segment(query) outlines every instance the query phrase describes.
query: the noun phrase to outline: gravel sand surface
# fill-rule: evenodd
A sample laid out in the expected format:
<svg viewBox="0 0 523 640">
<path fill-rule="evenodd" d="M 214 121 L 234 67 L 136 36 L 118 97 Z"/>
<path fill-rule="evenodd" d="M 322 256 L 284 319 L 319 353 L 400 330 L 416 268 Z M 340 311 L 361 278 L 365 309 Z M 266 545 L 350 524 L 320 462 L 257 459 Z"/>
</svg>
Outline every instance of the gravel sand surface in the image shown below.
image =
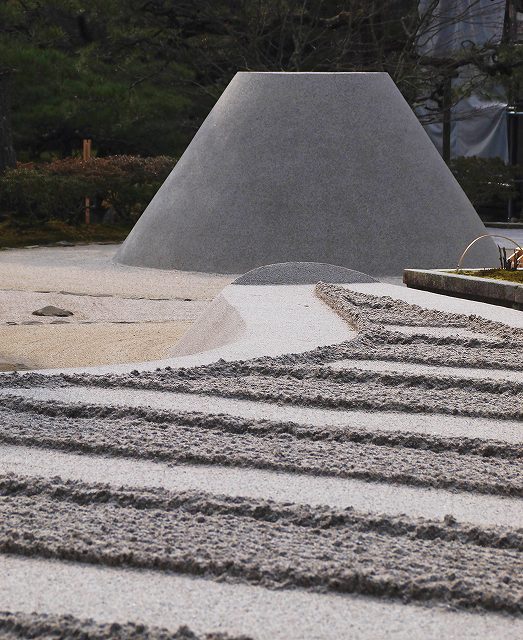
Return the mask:
<svg viewBox="0 0 523 640">
<path fill-rule="evenodd" d="M 274 591 L 247 584 L 237 584 L 156 571 L 124 569 L 4 555 L 0 557 L 0 571 L 9 578 L 9 591 L 0 581 L 0 600 L 30 614 L 36 598 L 40 608 L 58 614 L 66 610 L 81 618 L 92 617 L 109 623 L 133 621 L 153 626 L 159 625 L 177 630 L 182 622 L 189 621 L 190 628 L 202 634 L 212 629 L 222 631 L 229 630 L 234 635 L 244 634 L 265 640 L 302 640 L 306 638 L 330 640 L 334 637 L 349 640 L 371 637 L 375 640 L 410 640 L 421 635 L 426 640 L 452 640 L 493 638 L 507 640 L 520 636 L 523 629 L 523 621 L 508 615 L 472 613 L 439 607 L 422 607 L 391 600 L 354 595 L 324 594 L 301 590 Z"/>
<path fill-rule="evenodd" d="M 382 410 L 447 414 L 513 420 L 520 420 L 523 416 L 522 385 L 516 382 L 488 380 L 462 379 L 455 377 L 430 377 L 415 375 L 353 370 L 336 371 L 327 367 L 296 367 L 277 364 L 246 364 L 233 362 L 190 369 L 164 369 L 159 372 L 144 372 L 140 374 L 99 376 L 75 374 L 61 374 L 54 377 L 36 374 L 4 378 L 6 386 L 14 387 L 83 385 L 203 394 L 242 399 L 325 408 Z"/>
<path fill-rule="evenodd" d="M 192 324 L 189 319 L 171 322 L 147 322 L 136 324 L 50 324 L 35 326 L 0 326 L 0 361 L 4 362 L 4 369 L 35 369 L 101 365 L 124 361 L 140 361 L 161 359 L 168 356 L 171 349 Z"/>
<path fill-rule="evenodd" d="M 206 308 L 219 291 L 233 280 L 235 276 L 144 269 L 120 266 L 113 263 L 112 258 L 116 250 L 116 245 L 89 245 L 70 247 L 47 247 L 0 251 L 0 371 L 11 370 L 60 368 L 158 360 L 165 358 L 194 321 Z M 73 315 L 64 320 L 51 317 L 34 317 L 32 312 L 49 304 L 72 311 Z"/>
<path fill-rule="evenodd" d="M 173 299 L 169 300 L 139 299 L 120 298 L 111 296 L 67 295 L 53 293 L 47 294 L 22 291 L 0 291 L 0 324 L 32 322 L 37 321 L 43 324 L 48 324 L 59 319 L 55 317 L 35 317 L 32 313 L 37 309 L 50 305 L 71 311 L 73 315 L 67 318 L 67 322 L 73 324 L 85 322 L 96 323 L 132 323 L 173 321 L 172 319 L 194 321 L 208 305 L 207 300 Z"/>
<path fill-rule="evenodd" d="M 523 330 L 492 319 L 446 312 L 322 283 L 316 287 L 317 295 L 358 332 L 354 339 L 301 353 L 185 368 L 163 368 L 119 374 L 24 374 L 1 376 L 0 455 L 5 464 L 0 479 L 0 550 L 18 560 L 7 580 L 15 591 L 17 578 L 41 559 L 56 559 L 52 575 L 70 576 L 81 565 L 84 576 L 101 567 L 123 576 L 144 575 L 198 577 L 195 583 L 277 591 L 283 608 L 296 591 L 314 612 L 319 591 L 336 598 L 369 597 L 374 606 L 400 605 L 398 637 L 417 637 L 406 621 L 418 618 L 417 630 L 429 625 L 442 606 L 474 614 L 460 637 L 509 637 L 523 617 L 523 519 L 522 450 L 523 384 L 519 377 Z M 204 604 L 208 587 L 197 587 L 200 604 L 181 620 L 199 633 L 214 629 Z M 262 624 L 239 628 L 232 610 L 218 630 L 268 638 L 261 605 Z M 375 638 L 374 621 L 389 631 L 390 622 L 383 609 L 376 619 L 376 612 L 350 637 Z M 88 608 L 51 600 L 44 612 L 89 616 Z M 302 637 L 325 637 L 322 614 L 317 613 L 313 626 Z M 24 612 L 38 601 L 38 592 L 20 595 Z M 96 623 L 108 622 L 109 604 L 99 607 Z M 325 620 L 336 619 L 334 600 L 329 600 Z M 150 624 L 144 606 L 139 608 L 141 623 Z M 245 602 L 239 591 L 231 610 Z M 453 637 L 445 628 L 441 622 L 440 637 Z"/>
<path fill-rule="evenodd" d="M 76 385 L 54 388 L 32 385 L 24 387 L 2 387 L 2 393 L 36 401 L 28 403 L 27 408 L 33 408 L 37 404 L 44 408 L 49 401 L 59 407 L 63 403 L 82 403 L 92 406 L 95 414 L 107 405 L 123 407 L 132 414 L 131 409 L 144 407 L 159 412 L 171 412 L 174 406 L 177 411 L 218 413 L 256 421 L 261 416 L 270 421 L 299 423 L 307 428 L 320 427 L 340 427 L 350 430 L 370 429 L 382 432 L 395 432 L 412 434 L 441 436 L 445 438 L 462 437 L 466 439 L 491 440 L 500 439 L 508 443 L 523 444 L 523 432 L 520 421 L 439 414 L 403 413 L 396 411 L 383 411 L 345 410 L 281 404 L 233 398 L 195 394 L 140 390 L 138 395 L 134 389 L 118 388 L 85 387 Z"/>
<path fill-rule="evenodd" d="M 449 515 L 458 521 L 483 527 L 498 526 L 520 529 L 523 521 L 523 502 L 517 498 L 406 485 L 375 482 L 329 476 L 315 476 L 239 467 L 195 464 L 176 465 L 135 458 L 123 458 L 62 452 L 57 450 L 13 445 L 0 445 L 3 472 L 49 478 L 53 478 L 57 475 L 65 479 L 99 483 L 109 480 L 117 487 L 125 484 L 135 487 L 162 487 L 174 491 L 200 491 L 231 496 L 273 500 L 282 502 L 333 507 L 343 509 L 352 508 L 364 511 L 442 520 Z"/>
<path fill-rule="evenodd" d="M 12 249 L 0 251 L 0 289 L 38 292 L 63 292 L 87 294 L 92 296 L 109 295 L 120 298 L 168 299 L 189 298 L 196 300 L 210 300 L 218 294 L 222 288 L 234 280 L 236 276 L 190 272 L 171 270 L 147 269 L 118 265 L 112 261 L 118 245 L 93 245 L 66 247 L 40 247 L 29 249 Z"/>
<path fill-rule="evenodd" d="M 453 602 L 461 606 L 522 613 L 523 579 L 522 540 L 506 531 L 486 532 L 464 529 L 452 520 L 443 526 L 425 522 L 403 522 L 397 526 L 385 518 L 379 523 L 363 514 L 346 514 L 319 507 L 303 507 L 212 498 L 198 494 L 172 494 L 161 490 L 113 489 L 106 485 L 95 486 L 57 480 L 29 480 L 15 476 L 4 479 L 0 486 L 2 496 L 0 534 L 0 551 L 101 564 L 165 570 L 230 579 L 271 586 L 297 587 L 384 596 L 411 600 Z"/>
<path fill-rule="evenodd" d="M 446 376 L 458 376 L 462 379 L 470 378 L 479 379 L 488 378 L 498 380 L 516 381 L 523 384 L 523 371 L 471 368 L 430 365 L 400 361 L 374 360 L 366 360 L 346 359 L 327 364 L 335 370 L 346 370 L 357 369 L 369 371 L 384 372 L 400 372 L 414 374 Z"/>
<path fill-rule="evenodd" d="M 297 425 L 262 422 L 249 422 L 217 415 L 183 415 L 162 417 L 141 412 L 123 411 L 97 411 L 92 407 L 63 407 L 52 405 L 46 416 L 44 407 L 33 411 L 18 403 L 21 412 L 4 407 L 0 408 L 0 443 L 53 448 L 60 450 L 167 461 L 176 464 L 190 463 L 245 467 L 341 477 L 426 487 L 444 488 L 492 494 L 523 497 L 523 445 L 506 445 L 501 442 L 478 443 L 473 440 L 420 437 L 385 437 L 381 434 L 353 431 L 307 430 Z"/>
<path fill-rule="evenodd" d="M 248 640 L 247 636 L 233 638 L 227 634 L 217 633 L 198 635 L 194 633 L 185 625 L 174 632 L 156 627 L 147 627 L 141 624 L 127 623 L 123 624 L 113 623 L 99 624 L 90 619 L 81 620 L 70 616 L 57 616 L 33 613 L 29 614 L 0 612 L 0 632 L 5 640 L 44 639 L 58 637 L 62 640 L 75 640 L 79 638 L 89 638 L 89 640 Z"/>
</svg>

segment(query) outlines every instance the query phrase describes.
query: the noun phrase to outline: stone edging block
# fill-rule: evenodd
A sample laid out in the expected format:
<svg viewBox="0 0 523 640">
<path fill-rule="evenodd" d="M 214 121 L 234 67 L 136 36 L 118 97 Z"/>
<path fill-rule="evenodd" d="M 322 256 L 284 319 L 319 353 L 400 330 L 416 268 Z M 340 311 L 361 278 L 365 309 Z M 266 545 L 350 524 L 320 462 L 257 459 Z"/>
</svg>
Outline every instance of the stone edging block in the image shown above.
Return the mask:
<svg viewBox="0 0 523 640">
<path fill-rule="evenodd" d="M 408 287 L 456 297 L 464 298 L 508 307 L 516 309 L 523 310 L 523 285 L 516 283 L 502 281 L 467 275 L 452 273 L 446 270 L 404 269 L 403 280 Z"/>
</svg>

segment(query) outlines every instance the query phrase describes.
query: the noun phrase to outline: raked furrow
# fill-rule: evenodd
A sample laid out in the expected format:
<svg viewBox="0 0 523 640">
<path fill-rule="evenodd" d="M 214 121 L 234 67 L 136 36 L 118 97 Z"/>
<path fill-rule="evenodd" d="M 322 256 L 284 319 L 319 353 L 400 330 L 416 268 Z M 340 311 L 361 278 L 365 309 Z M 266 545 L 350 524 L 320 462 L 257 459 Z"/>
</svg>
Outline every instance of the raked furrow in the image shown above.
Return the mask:
<svg viewBox="0 0 523 640">
<path fill-rule="evenodd" d="M 322 475 L 424 487 L 431 487 L 509 496 L 523 496 L 523 446 L 505 446 L 501 443 L 483 444 L 472 455 L 463 452 L 467 445 L 459 441 L 457 450 L 452 450 L 452 440 L 447 441 L 444 451 L 429 450 L 438 448 L 438 441 L 431 443 L 428 436 L 412 441 L 417 447 L 402 446 L 401 438 L 387 442 L 385 438 L 358 437 L 359 433 L 339 434 L 337 439 L 323 432 L 323 438 L 313 437 L 297 425 L 282 425 L 266 423 L 246 425 L 243 421 L 224 416 L 198 415 L 164 417 L 147 414 L 147 410 L 135 411 L 113 410 L 113 416 L 105 409 L 105 417 L 91 407 L 48 407 L 53 416 L 35 411 L 20 412 L 0 407 L 0 443 L 44 447 L 67 451 L 158 460 L 179 464 L 185 463 L 245 467 L 315 475 Z"/>
<path fill-rule="evenodd" d="M 65 480 L 105 483 L 109 478 L 112 486 L 127 485 L 140 488 L 161 487 L 173 492 L 200 491 L 239 498 L 246 497 L 258 500 L 270 499 L 275 501 L 318 506 L 328 505 L 338 509 L 354 508 L 361 511 L 433 519 L 451 519 L 482 527 L 500 526 L 520 530 L 523 522 L 523 501 L 519 498 L 443 489 L 428 488 L 319 475 L 308 475 L 250 468 L 212 465 L 177 465 L 135 458 L 125 458 L 103 455 L 87 455 L 48 449 L 11 445 L 0 445 L 0 456 L 4 473 L 13 473 L 52 479 L 59 476 Z"/>
<path fill-rule="evenodd" d="M 499 369 L 460 368 L 437 364 L 430 365 L 389 360 L 364 360 L 348 359 L 327 363 L 323 366 L 331 367 L 336 370 L 345 370 L 358 369 L 366 371 L 415 374 L 424 376 L 431 379 L 435 376 L 439 379 L 450 377 L 458 379 L 462 382 L 471 379 L 493 380 L 511 383 L 523 384 L 523 371 L 519 371 Z"/>
<path fill-rule="evenodd" d="M 219 413 L 195 411 L 194 396 L 187 396 L 154 392 L 152 396 L 145 396 L 146 405 L 131 404 L 131 391 L 125 389 L 123 402 L 112 404 L 103 403 L 105 395 L 99 398 L 100 390 L 91 391 L 89 400 L 100 400 L 98 404 L 80 402 L 63 402 L 47 399 L 13 394 L 3 396 L 0 416 L 4 416 L 5 423 L 3 430 L 4 437 L 15 439 L 19 433 L 25 438 L 33 438 L 37 446 L 39 434 L 56 433 L 58 423 L 48 419 L 77 419 L 79 424 L 91 424 L 83 419 L 97 420 L 98 429 L 102 420 L 127 421 L 134 425 L 141 421 L 166 428 L 178 425 L 195 429 L 215 430 L 233 434 L 249 434 L 262 437 L 289 435 L 299 440 L 370 444 L 430 451 L 437 453 L 448 452 L 492 458 L 523 459 L 523 432 L 519 437 L 501 429 L 506 423 L 487 424 L 481 430 L 477 428 L 471 433 L 472 421 L 463 418 L 432 416 L 409 422 L 400 414 L 379 413 L 376 420 L 370 421 L 368 414 L 341 412 L 337 415 L 323 411 L 314 414 L 315 409 L 293 411 L 293 407 L 265 404 L 257 414 L 265 414 L 268 418 L 259 418 L 250 410 L 253 403 L 205 397 L 205 406 L 212 411 L 222 409 Z M 78 401 L 83 389 L 70 389 Z M 302 421 L 273 419 L 278 415 Z M 435 423 L 432 429 L 420 429 L 428 423 Z M 159 399 L 164 401 L 157 409 L 153 404 Z M 291 409 L 287 416 L 284 409 Z M 29 426 L 24 423 L 34 420 Z M 45 394 L 45 390 L 34 390 Z"/>
<path fill-rule="evenodd" d="M 237 636 L 233 637 L 226 633 L 212 633 L 196 634 L 188 626 L 183 626 L 174 631 L 163 628 L 128 622 L 123 624 L 117 623 L 98 623 L 91 619 L 79 619 L 70 615 L 56 615 L 15 612 L 0 612 L 0 636 L 5 640 L 48 640 L 53 637 L 62 640 L 76 640 L 80 639 L 91 640 L 249 640 L 248 636 Z"/>
<path fill-rule="evenodd" d="M 3 406 L 31 410 L 37 409 L 47 415 L 58 415 L 63 405 L 76 407 L 78 403 L 92 407 L 93 416 L 122 415 L 129 411 L 129 415 L 157 415 L 187 413 L 208 413 L 219 414 L 223 422 L 225 417 L 241 419 L 240 424 L 257 424 L 262 416 L 269 422 L 281 425 L 289 423 L 298 424 L 308 433 L 333 430 L 337 432 L 367 431 L 378 432 L 377 437 L 409 437 L 413 434 L 436 436 L 443 443 L 449 438 L 466 442 L 473 440 L 480 446 L 495 441 L 518 446 L 523 444 L 523 433 L 520 421 L 438 414 L 404 413 L 397 411 L 386 411 L 344 410 L 266 402 L 209 395 L 142 390 L 138 393 L 130 388 L 111 388 L 76 386 L 46 387 L 33 386 L 22 388 L 4 388 L 0 394 Z M 123 414 L 111 414 L 120 410 Z"/>
<path fill-rule="evenodd" d="M 238 499 L 231 505 L 201 496 L 176 496 L 160 490 L 149 492 L 72 483 L 37 481 L 32 483 L 16 477 L 4 480 L 0 505 L 0 551 L 7 553 L 78 561 L 104 565 L 165 570 L 275 587 L 302 588 L 383 596 L 407 600 L 443 602 L 466 608 L 481 608 L 518 614 L 523 613 L 523 564 L 520 552 L 510 549 L 478 545 L 459 534 L 450 540 L 436 534 L 428 539 L 397 530 L 364 525 L 364 515 L 356 514 L 357 523 L 330 510 L 261 503 L 241 506 Z M 459 528 L 453 521 L 447 526 Z"/>
<path fill-rule="evenodd" d="M 0 614 L 0 634 L 12 638 L 47 637 L 186 639 L 227 637 L 207 633 L 215 625 L 236 637 L 254 628 L 259 638 L 346 637 L 388 637 L 388 614 L 396 616 L 398 638 L 410 639 L 429 629 L 427 637 L 516 637 L 523 621 L 523 383 L 521 372 L 523 331 L 477 317 L 442 312 L 320 283 L 315 293 L 359 331 L 353 340 L 303 353 L 183 368 L 168 368 L 119 374 L 15 374 L 0 376 L 0 563 L 7 568 L 5 589 L 0 582 L 0 602 L 24 604 L 20 612 Z M 327 624 L 305 622 L 309 610 L 320 611 Z M 181 620 L 196 624 L 194 633 L 173 623 Z M 387 632 L 376 636 L 373 620 L 379 619 Z M 217 603 L 216 597 L 229 598 L 234 589 L 236 602 Z M 39 608 L 52 616 L 26 615 Z M 457 627 L 447 621 L 453 609 Z M 349 626 L 357 619 L 362 632 Z M 97 622 L 85 619 L 94 610 Z M 77 618 L 53 616 L 70 612 Z M 145 625 L 126 624 L 138 618 Z"/>
<path fill-rule="evenodd" d="M 88 376 L 63 375 L 53 379 L 33 379 L 31 375 L 23 376 L 19 386 L 16 379 L 10 378 L 10 387 L 53 386 L 81 385 L 146 390 L 214 395 L 225 397 L 330 409 L 416 412 L 516 420 L 523 419 L 523 399 L 519 384 L 480 380 L 434 379 L 432 388 L 430 378 L 417 383 L 421 376 L 413 377 L 372 372 L 340 372 L 321 367 L 321 376 L 302 377 L 293 373 L 282 374 L 280 369 L 268 370 L 263 374 L 245 373 L 243 364 L 238 364 L 238 374 L 230 373 L 237 363 L 227 363 L 228 373 L 212 367 L 193 370 L 163 370 L 136 375 Z"/>
</svg>

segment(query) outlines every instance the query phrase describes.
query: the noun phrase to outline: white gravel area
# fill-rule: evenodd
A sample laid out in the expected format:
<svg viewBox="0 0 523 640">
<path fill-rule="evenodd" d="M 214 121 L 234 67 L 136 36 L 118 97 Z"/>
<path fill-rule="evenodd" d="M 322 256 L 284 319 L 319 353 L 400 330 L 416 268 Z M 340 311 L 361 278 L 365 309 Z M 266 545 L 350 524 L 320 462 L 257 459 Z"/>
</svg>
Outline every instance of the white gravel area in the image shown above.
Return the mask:
<svg viewBox="0 0 523 640">
<path fill-rule="evenodd" d="M 102 294 L 125 298 L 161 298 L 165 299 L 188 298 L 203 300 L 211 300 L 225 286 L 234 280 L 236 276 L 176 271 L 167 271 L 123 266 L 112 262 L 118 245 L 93 245 L 66 247 L 41 247 L 30 249 L 12 249 L 0 251 L 0 289 L 31 291 L 80 293 L 98 296 Z"/>
<path fill-rule="evenodd" d="M 52 293 L 47 294 L 24 291 L 12 291 L 0 290 L 0 324 L 14 323 L 21 324 L 33 323 L 48 324 L 58 321 L 70 323 L 89 322 L 126 322 L 131 323 L 154 322 L 164 322 L 176 320 L 194 321 L 209 304 L 204 300 L 182 300 L 176 299 L 166 300 L 128 299 L 130 298 L 81 296 Z M 72 311 L 74 315 L 64 318 L 31 315 L 34 311 L 49 305 Z"/>
<path fill-rule="evenodd" d="M 112 262 L 118 245 L 92 245 L 70 247 L 41 247 L 0 251 L 0 370 L 51 369 L 62 367 L 88 366 L 163 359 L 168 356 L 175 345 L 216 296 L 236 276 L 125 267 Z M 65 318 L 33 316 L 33 311 L 49 305 L 72 311 L 73 315 Z"/>
<path fill-rule="evenodd" d="M 507 336 L 507 358 L 496 344 L 497 363 L 506 362 L 511 384 L 469 381 L 467 374 L 470 361 L 487 367 L 482 354 L 493 346 L 489 342 L 444 340 L 448 332 L 471 338 L 487 324 L 470 321 L 470 333 L 448 327 L 453 320 L 380 299 L 352 296 L 361 307 L 360 334 L 315 295 L 312 286 L 231 286 L 206 311 L 205 306 L 232 277 L 119 267 L 109 262 L 115 246 L 19 250 L 0 254 L 0 318 L 24 317 L 36 301 L 71 308 L 75 319 L 64 325 L 0 326 L 0 356 L 28 344 L 39 367 L 73 366 L 75 359 L 94 353 L 96 373 L 123 371 L 135 357 L 137 370 L 124 377 L 17 375 L 5 379 L 0 394 L 5 422 L 0 449 L 3 500 L 0 566 L 0 610 L 73 615 L 103 621 L 161 625 L 173 630 L 184 623 L 198 633 L 244 633 L 256 640 L 316 638 L 407 639 L 515 638 L 521 636 L 520 530 L 523 519 L 520 478 L 522 429 L 509 402 L 518 403 L 519 388 L 512 375 L 521 333 L 493 327 L 490 335 Z M 477 315 L 523 328 L 521 312 L 380 283 L 349 285 L 353 291 L 405 300 L 432 309 Z M 408 339 L 373 340 L 370 326 L 405 321 L 441 324 L 410 348 Z M 315 366 L 327 352 L 377 371 L 356 381 Z M 183 365 L 289 353 L 303 355 L 262 361 L 256 365 L 223 363 L 193 372 L 175 369 Z M 392 345 L 388 353 L 402 363 L 355 360 L 383 356 L 383 348 Z M 161 357 L 170 357 L 171 370 L 148 373 Z M 314 365 L 304 378 L 289 369 L 299 361 Z M 379 375 L 384 368 L 415 373 L 418 377 Z M 188 329 L 200 306 L 204 313 L 198 331 Z M 433 373 L 453 374 L 455 380 L 438 380 Z M 23 402 L 3 397 L 10 394 L 36 400 Z M 410 365 L 413 347 L 422 364 Z M 382 307 L 380 321 L 373 323 L 374 309 Z M 335 343 L 310 355 L 306 351 Z M 432 345 L 440 349 L 437 363 Z"/>
<path fill-rule="evenodd" d="M 400 332 L 406 335 L 413 335 L 422 333 L 426 335 L 430 335 L 439 337 L 443 337 L 459 335 L 459 336 L 474 339 L 488 340 L 490 338 L 484 334 L 457 327 L 440 327 L 393 325 L 385 325 L 385 329 L 396 332 Z M 495 341 L 495 335 L 491 338 Z"/>
<path fill-rule="evenodd" d="M 487 226 L 485 231 L 491 235 L 501 235 L 511 239 L 518 243 L 521 246 L 523 246 L 523 228 L 501 228 L 489 227 Z M 501 238 L 494 238 L 495 242 L 499 245 L 503 247 L 508 247 L 512 244 Z"/>
<path fill-rule="evenodd" d="M 90 324 L 74 323 L 30 325 L 0 325 L 0 371 L 45 369 L 52 370 L 59 368 L 111 365 L 115 362 L 154 361 L 168 356 L 172 348 L 192 325 L 192 320 L 179 320 L 170 322 L 112 323 L 103 322 Z"/>
<path fill-rule="evenodd" d="M 354 291 L 379 296 L 388 296 L 394 299 L 417 305 L 427 309 L 432 309 L 444 312 L 478 316 L 490 320 L 500 322 L 512 327 L 523 328 L 523 313 L 517 310 L 490 304 L 463 299 L 405 287 L 399 287 L 384 283 L 374 283 L 372 284 L 352 284 L 346 287 Z"/>
<path fill-rule="evenodd" d="M 447 376 L 457 376 L 463 379 L 486 379 L 516 381 L 523 382 L 523 371 L 516 371 L 458 367 L 435 366 L 420 364 L 378 360 L 367 360 L 345 359 L 325 365 L 331 368 L 337 370 L 357 369 L 369 371 L 384 372 L 399 372 L 411 374 Z"/>
<path fill-rule="evenodd" d="M 343 410 L 290 405 L 209 395 L 143 390 L 137 391 L 133 389 L 71 386 L 60 388 L 33 387 L 29 388 L 3 388 L 1 394 L 11 394 L 40 401 L 54 401 L 105 406 L 139 407 L 143 406 L 162 411 L 205 412 L 216 414 L 226 414 L 246 419 L 264 419 L 276 421 L 286 421 L 317 426 L 340 427 L 344 426 L 383 431 L 426 434 L 450 437 L 472 437 L 484 440 L 501 440 L 511 443 L 523 443 L 523 431 L 519 421 L 449 415 L 393 412 L 385 411 Z"/>
<path fill-rule="evenodd" d="M 269 499 L 284 503 L 323 505 L 344 509 L 351 507 L 360 511 L 443 520 L 447 514 L 461 522 L 485 526 L 519 527 L 523 521 L 523 502 L 518 498 L 478 494 L 440 489 L 398 485 L 352 479 L 269 471 L 251 468 L 240 468 L 211 465 L 172 465 L 141 460 L 78 454 L 24 446 L 0 445 L 0 456 L 3 472 L 50 478 L 59 475 L 62 479 L 134 487 L 160 487 L 172 491 L 201 491 L 222 495 Z"/>
</svg>

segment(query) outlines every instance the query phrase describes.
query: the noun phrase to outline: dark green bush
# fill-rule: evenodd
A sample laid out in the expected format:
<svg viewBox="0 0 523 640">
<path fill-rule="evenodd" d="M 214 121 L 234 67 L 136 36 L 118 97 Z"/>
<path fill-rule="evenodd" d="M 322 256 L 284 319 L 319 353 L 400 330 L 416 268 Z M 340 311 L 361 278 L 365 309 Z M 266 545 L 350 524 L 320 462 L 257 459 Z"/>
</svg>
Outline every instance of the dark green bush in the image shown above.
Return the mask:
<svg viewBox="0 0 523 640">
<path fill-rule="evenodd" d="M 68 222 L 75 221 L 81 213 L 83 199 L 86 194 L 86 187 L 85 182 L 77 177 L 65 176 L 53 176 L 34 169 L 22 168 L 8 170 L 0 179 L 0 211 L 11 215 L 12 219 L 21 223 L 31 224 L 44 222 L 52 218 L 61 219 Z"/>
<path fill-rule="evenodd" d="M 86 161 L 71 158 L 43 164 L 26 164 L 7 171 L 0 177 L 0 213 L 8 216 L 20 225 L 40 223 L 53 219 L 63 220 L 68 223 L 79 223 L 83 220 L 85 196 L 89 197 L 93 205 L 103 210 L 112 206 L 120 222 L 129 222 L 139 217 L 175 164 L 175 159 L 165 156 L 146 158 L 131 156 L 115 156 L 106 158 L 96 158 Z"/>
<path fill-rule="evenodd" d="M 470 200 L 475 206 L 506 202 L 518 195 L 515 182 L 516 178 L 521 172 L 521 167 L 507 165 L 499 158 L 458 157 L 451 160 L 450 166 L 451 170 Z"/>
</svg>

